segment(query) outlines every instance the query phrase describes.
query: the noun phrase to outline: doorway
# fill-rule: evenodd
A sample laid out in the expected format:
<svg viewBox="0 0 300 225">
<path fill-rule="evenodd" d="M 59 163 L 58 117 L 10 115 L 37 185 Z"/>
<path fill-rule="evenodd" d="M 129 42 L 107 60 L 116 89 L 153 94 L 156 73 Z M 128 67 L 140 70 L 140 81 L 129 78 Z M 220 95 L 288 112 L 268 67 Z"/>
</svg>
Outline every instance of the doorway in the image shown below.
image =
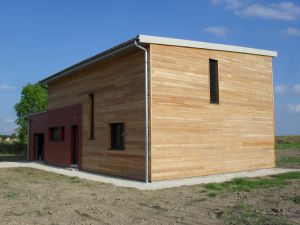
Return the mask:
<svg viewBox="0 0 300 225">
<path fill-rule="evenodd" d="M 78 164 L 78 126 L 71 126 L 71 164 L 76 165 Z"/>
<path fill-rule="evenodd" d="M 34 134 L 35 145 L 36 155 L 36 160 L 44 160 L 44 134 Z"/>
</svg>

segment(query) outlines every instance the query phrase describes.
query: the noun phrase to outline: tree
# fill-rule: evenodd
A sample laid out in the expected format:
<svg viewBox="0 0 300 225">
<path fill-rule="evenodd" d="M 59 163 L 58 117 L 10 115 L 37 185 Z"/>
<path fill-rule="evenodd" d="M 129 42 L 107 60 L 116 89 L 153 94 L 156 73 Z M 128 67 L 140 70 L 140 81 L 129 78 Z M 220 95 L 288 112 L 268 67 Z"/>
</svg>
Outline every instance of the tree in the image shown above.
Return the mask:
<svg viewBox="0 0 300 225">
<path fill-rule="evenodd" d="M 27 144 L 27 139 L 28 119 L 30 114 L 45 111 L 47 106 L 47 91 L 45 87 L 44 87 L 40 84 L 33 84 L 29 83 L 24 87 L 23 88 L 21 94 L 21 98 L 20 102 L 15 105 L 15 109 L 17 114 L 17 118 L 16 122 L 19 126 L 18 130 L 18 135 L 19 139 L 23 144 Z"/>
</svg>

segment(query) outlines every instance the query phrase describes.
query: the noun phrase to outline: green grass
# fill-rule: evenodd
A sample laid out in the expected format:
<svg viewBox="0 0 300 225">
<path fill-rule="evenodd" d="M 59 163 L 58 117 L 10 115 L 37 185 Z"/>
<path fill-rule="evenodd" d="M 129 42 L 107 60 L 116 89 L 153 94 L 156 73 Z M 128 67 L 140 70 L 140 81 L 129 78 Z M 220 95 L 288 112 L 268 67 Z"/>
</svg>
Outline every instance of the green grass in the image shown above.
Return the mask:
<svg viewBox="0 0 300 225">
<path fill-rule="evenodd" d="M 4 196 L 9 199 L 14 199 L 18 197 L 19 195 L 19 193 L 14 191 L 11 191 Z"/>
<path fill-rule="evenodd" d="M 208 193 L 208 196 L 211 197 L 216 197 L 217 195 L 217 193 L 215 192 L 212 192 Z"/>
<path fill-rule="evenodd" d="M 280 167 L 280 165 L 293 164 L 300 164 L 300 156 L 295 156 L 297 157 L 284 157 L 280 158 L 277 162 Z"/>
<path fill-rule="evenodd" d="M 275 139 L 277 143 L 292 142 L 300 142 L 300 136 L 276 136 Z"/>
<path fill-rule="evenodd" d="M 300 172 L 290 172 L 288 173 L 280 174 L 262 178 L 237 178 L 231 181 L 229 181 L 222 183 L 211 183 L 204 185 L 205 188 L 210 190 L 217 191 L 227 190 L 230 191 L 239 191 L 237 192 L 245 191 L 249 191 L 253 189 L 262 188 L 269 188 L 282 186 L 288 184 L 288 180 L 295 179 L 300 179 Z"/>
<path fill-rule="evenodd" d="M 289 199 L 291 200 L 296 204 L 300 204 L 300 195 L 296 195 L 298 196 L 294 196 Z"/>
<path fill-rule="evenodd" d="M 291 142 L 287 143 L 276 143 L 276 149 L 280 150 L 285 149 L 299 149 L 300 151 L 300 142 Z"/>
<path fill-rule="evenodd" d="M 231 225 L 286 225 L 290 224 L 286 222 L 277 217 L 268 215 L 265 215 L 260 212 L 259 212 L 252 207 L 244 204 L 237 204 L 225 212 L 224 215 L 225 223 Z"/>
<path fill-rule="evenodd" d="M 300 136 L 277 136 L 275 137 L 276 143 L 276 149 L 280 149 L 278 150 L 285 149 L 299 149 L 300 151 Z"/>
<path fill-rule="evenodd" d="M 300 172 L 289 172 L 287 173 L 278 174 L 274 175 L 271 175 L 271 177 L 276 178 L 282 180 L 287 180 L 296 179 L 300 179 Z"/>
<path fill-rule="evenodd" d="M 71 177 L 69 178 L 72 184 L 73 183 L 77 183 L 81 182 L 80 179 L 81 178 L 75 177 Z"/>
</svg>

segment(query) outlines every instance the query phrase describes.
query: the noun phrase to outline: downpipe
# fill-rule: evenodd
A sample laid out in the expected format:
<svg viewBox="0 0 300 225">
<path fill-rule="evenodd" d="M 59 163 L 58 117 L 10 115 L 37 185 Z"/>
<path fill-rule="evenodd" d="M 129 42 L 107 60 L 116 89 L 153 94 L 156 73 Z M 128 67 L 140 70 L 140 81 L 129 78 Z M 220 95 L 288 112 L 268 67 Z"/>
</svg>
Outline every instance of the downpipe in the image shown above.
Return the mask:
<svg viewBox="0 0 300 225">
<path fill-rule="evenodd" d="M 144 51 L 145 57 L 145 183 L 149 183 L 149 147 L 148 122 L 149 121 L 148 116 L 148 53 L 147 49 L 137 44 L 136 40 L 134 43 L 136 47 Z"/>
</svg>

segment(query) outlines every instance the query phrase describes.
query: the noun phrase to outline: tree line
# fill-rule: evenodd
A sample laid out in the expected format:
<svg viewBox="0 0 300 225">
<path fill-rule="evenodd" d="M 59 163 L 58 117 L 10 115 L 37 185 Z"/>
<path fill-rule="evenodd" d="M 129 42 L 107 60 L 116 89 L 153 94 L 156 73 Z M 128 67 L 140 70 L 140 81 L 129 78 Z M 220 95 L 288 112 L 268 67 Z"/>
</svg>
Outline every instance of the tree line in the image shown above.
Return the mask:
<svg viewBox="0 0 300 225">
<path fill-rule="evenodd" d="M 28 124 L 29 116 L 34 113 L 45 111 L 47 107 L 47 89 L 43 85 L 38 83 L 34 84 L 29 83 L 22 88 L 21 97 L 20 101 L 15 105 L 15 109 L 17 116 L 16 124 L 19 126 L 16 130 L 17 135 L 13 134 L 10 136 L 4 135 L 0 135 L 0 153 L 5 154 L 21 154 L 26 152 L 26 148 L 28 140 Z M 13 139 L 16 141 L 11 141 Z"/>
</svg>

